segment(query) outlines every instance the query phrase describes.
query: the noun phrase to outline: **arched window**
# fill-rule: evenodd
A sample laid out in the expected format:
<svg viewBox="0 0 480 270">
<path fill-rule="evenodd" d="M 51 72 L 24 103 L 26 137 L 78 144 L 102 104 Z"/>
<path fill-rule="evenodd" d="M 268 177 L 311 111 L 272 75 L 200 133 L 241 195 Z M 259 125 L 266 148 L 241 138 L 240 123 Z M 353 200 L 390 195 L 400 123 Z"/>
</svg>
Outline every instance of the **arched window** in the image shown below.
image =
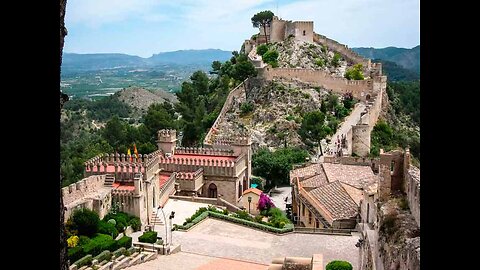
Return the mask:
<svg viewBox="0 0 480 270">
<path fill-rule="evenodd" d="M 208 191 L 208 197 L 211 198 L 216 198 L 217 196 L 217 188 L 215 184 L 213 183 L 212 182 L 209 186 Z"/>
<path fill-rule="evenodd" d="M 304 29 L 303 31 L 303 36 L 307 35 L 306 34 L 306 31 Z"/>
</svg>

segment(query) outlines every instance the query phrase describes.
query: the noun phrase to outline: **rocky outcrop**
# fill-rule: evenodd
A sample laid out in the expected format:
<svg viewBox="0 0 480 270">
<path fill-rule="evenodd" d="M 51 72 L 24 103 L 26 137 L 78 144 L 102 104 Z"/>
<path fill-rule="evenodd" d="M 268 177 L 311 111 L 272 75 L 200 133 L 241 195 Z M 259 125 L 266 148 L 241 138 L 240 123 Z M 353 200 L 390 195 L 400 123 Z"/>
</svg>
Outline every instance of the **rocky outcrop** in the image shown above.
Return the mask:
<svg viewBox="0 0 480 270">
<path fill-rule="evenodd" d="M 114 95 L 121 101 L 133 108 L 134 113 L 138 112 L 136 116 L 141 116 L 142 112 L 146 112 L 149 106 L 153 104 L 160 104 L 166 101 L 173 103 L 179 102 L 174 94 L 161 90 L 153 91 L 149 91 L 143 88 L 137 87 L 130 87 L 117 92 Z"/>
<path fill-rule="evenodd" d="M 295 38 L 291 37 L 282 42 L 274 43 L 271 46 L 279 53 L 278 62 L 280 68 L 295 68 L 312 69 L 329 71 L 332 76 L 337 77 L 343 77 L 348 64 L 344 59 L 339 61 L 339 66 L 335 68 L 332 64 L 334 53 L 333 51 L 329 51 L 327 47 L 324 47 L 316 43 L 312 43 L 293 39 Z"/>
<path fill-rule="evenodd" d="M 380 259 L 379 261 L 383 264 L 383 269 L 390 270 L 409 270 L 420 269 L 420 230 L 412 214 L 408 210 L 405 205 L 405 198 L 401 197 L 399 198 L 393 198 L 381 205 L 378 214 L 379 221 L 378 234 L 378 252 Z"/>
</svg>

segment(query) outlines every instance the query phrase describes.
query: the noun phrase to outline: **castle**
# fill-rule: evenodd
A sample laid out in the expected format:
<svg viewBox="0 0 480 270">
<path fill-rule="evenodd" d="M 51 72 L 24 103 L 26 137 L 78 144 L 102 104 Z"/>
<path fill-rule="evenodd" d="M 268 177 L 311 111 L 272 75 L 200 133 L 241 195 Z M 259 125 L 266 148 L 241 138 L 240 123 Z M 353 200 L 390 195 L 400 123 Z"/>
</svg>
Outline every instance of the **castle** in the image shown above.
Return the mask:
<svg viewBox="0 0 480 270">
<path fill-rule="evenodd" d="M 147 155 L 132 156 L 123 154 L 104 154 L 93 158 L 85 163 L 85 179 L 63 188 L 62 191 L 66 208 L 65 217 L 66 221 L 74 209 L 83 207 L 91 209 L 97 212 L 101 218 L 111 209 L 112 204 L 118 206 L 119 210 L 139 217 L 143 225 L 149 225 L 155 218 L 154 211 L 159 206 L 163 206 L 171 194 L 215 198 L 219 198 L 234 206 L 239 205 L 243 192 L 250 187 L 251 167 L 250 137 L 240 137 L 219 148 L 184 148 L 176 146 L 176 130 L 159 130 L 158 135 L 158 150 Z"/>
</svg>

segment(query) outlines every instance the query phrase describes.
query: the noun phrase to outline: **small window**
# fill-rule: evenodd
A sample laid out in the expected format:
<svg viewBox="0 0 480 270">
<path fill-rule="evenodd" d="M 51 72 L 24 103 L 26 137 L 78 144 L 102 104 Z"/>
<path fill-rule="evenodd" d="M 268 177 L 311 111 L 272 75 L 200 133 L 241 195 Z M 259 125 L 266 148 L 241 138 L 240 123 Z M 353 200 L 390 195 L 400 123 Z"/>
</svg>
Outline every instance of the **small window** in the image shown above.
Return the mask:
<svg viewBox="0 0 480 270">
<path fill-rule="evenodd" d="M 396 161 L 391 161 L 390 167 L 392 174 L 394 172 L 395 162 Z"/>
<path fill-rule="evenodd" d="M 304 29 L 303 31 L 303 36 L 307 35 L 306 34 L 306 31 Z"/>
</svg>

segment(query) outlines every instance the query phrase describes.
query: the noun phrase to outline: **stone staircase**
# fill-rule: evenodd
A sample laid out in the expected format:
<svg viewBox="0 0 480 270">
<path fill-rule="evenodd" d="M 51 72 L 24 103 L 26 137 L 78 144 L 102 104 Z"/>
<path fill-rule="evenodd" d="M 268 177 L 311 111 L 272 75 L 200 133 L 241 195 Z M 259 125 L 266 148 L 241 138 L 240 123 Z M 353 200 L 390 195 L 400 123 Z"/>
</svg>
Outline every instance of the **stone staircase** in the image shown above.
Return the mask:
<svg viewBox="0 0 480 270">
<path fill-rule="evenodd" d="M 112 187 L 112 185 L 115 181 L 115 179 L 114 175 L 110 174 L 107 174 L 105 179 L 104 186 L 107 187 Z"/>
<path fill-rule="evenodd" d="M 163 225 L 164 223 L 163 217 L 161 213 L 158 213 L 158 216 L 157 213 L 154 211 L 153 211 L 150 217 L 150 225 Z"/>
</svg>

